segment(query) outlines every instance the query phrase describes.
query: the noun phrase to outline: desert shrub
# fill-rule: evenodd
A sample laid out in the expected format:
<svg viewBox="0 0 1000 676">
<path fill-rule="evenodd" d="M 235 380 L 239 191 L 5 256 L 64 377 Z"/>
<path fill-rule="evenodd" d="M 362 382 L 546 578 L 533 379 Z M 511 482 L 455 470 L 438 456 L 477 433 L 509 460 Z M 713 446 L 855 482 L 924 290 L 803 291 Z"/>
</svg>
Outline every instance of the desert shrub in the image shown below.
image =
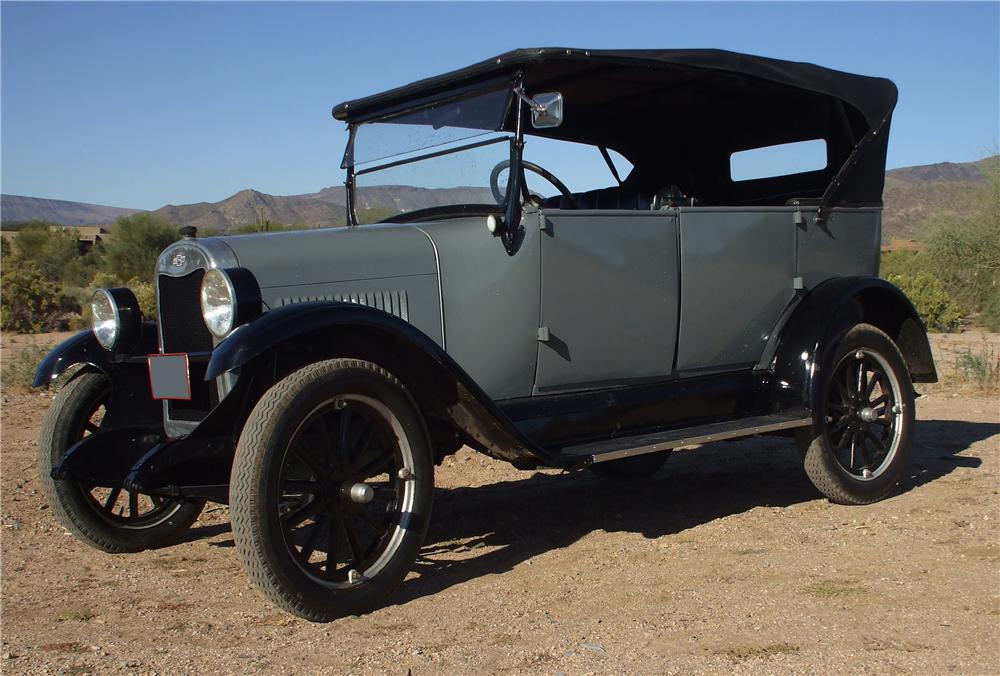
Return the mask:
<svg viewBox="0 0 1000 676">
<path fill-rule="evenodd" d="M 57 327 L 58 319 L 62 311 L 60 288 L 57 284 L 44 274 L 38 264 L 32 261 L 19 261 L 15 263 L 5 263 L 2 272 L 2 293 L 0 293 L 0 327 L 5 331 L 33 333 L 51 330 Z"/>
<path fill-rule="evenodd" d="M 1000 332 L 1000 284 L 989 293 L 983 303 L 980 321 L 989 331 Z"/>
<path fill-rule="evenodd" d="M 964 384 L 969 384 L 981 390 L 994 391 L 1000 390 L 1000 354 L 984 342 L 977 352 L 970 349 L 956 355 L 955 369 Z"/>
<path fill-rule="evenodd" d="M 154 285 L 148 281 L 144 281 L 138 278 L 133 278 L 125 285 L 133 291 L 139 303 L 141 311 L 145 317 L 152 318 L 156 318 L 156 297 Z"/>
<path fill-rule="evenodd" d="M 933 219 L 923 225 L 928 247 L 926 253 L 931 269 L 939 278 L 953 298 L 959 302 L 967 312 L 980 312 L 1000 285 L 1000 158 L 992 158 L 981 166 L 987 181 L 985 186 L 971 197 L 965 215 Z"/>
<path fill-rule="evenodd" d="M 38 365 L 48 352 L 48 347 L 40 345 L 30 344 L 13 347 L 9 345 L 6 349 L 6 354 L 0 367 L 0 380 L 5 391 L 26 391 L 30 390 Z"/>
<path fill-rule="evenodd" d="M 14 259 L 21 262 L 29 261 L 37 264 L 47 279 L 60 283 L 66 282 L 81 284 L 86 276 L 76 236 L 69 230 L 62 229 L 50 230 L 46 224 L 32 224 L 21 229 L 13 238 Z"/>
<path fill-rule="evenodd" d="M 899 250 L 883 253 L 880 262 L 880 276 L 887 279 L 893 276 L 906 275 L 911 275 L 922 272 L 931 272 L 934 266 L 926 252 L 920 251 Z"/>
<path fill-rule="evenodd" d="M 956 330 L 963 315 L 961 308 L 947 291 L 943 283 L 934 275 L 924 272 L 912 274 L 890 275 L 888 280 L 900 288 L 909 298 L 914 305 L 922 321 L 928 329 L 947 332 Z"/>
<path fill-rule="evenodd" d="M 154 274 L 156 259 L 161 251 L 179 238 L 176 228 L 165 221 L 148 213 L 140 213 L 117 219 L 113 230 L 114 236 L 105 248 L 105 254 L 102 267 L 104 272 L 109 273 L 122 280 L 128 280 L 133 278 L 151 279 Z"/>
</svg>

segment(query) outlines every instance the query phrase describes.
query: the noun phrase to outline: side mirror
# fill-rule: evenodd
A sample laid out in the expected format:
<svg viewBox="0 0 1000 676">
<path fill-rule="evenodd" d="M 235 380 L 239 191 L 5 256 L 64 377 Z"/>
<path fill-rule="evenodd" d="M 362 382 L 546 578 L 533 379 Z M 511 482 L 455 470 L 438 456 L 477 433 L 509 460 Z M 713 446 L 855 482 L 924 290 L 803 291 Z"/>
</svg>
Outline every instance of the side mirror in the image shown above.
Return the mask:
<svg viewBox="0 0 1000 676">
<path fill-rule="evenodd" d="M 531 101 L 530 106 L 532 114 L 532 126 L 539 129 L 544 128 L 552 128 L 560 126 L 563 121 L 563 95 L 558 92 L 549 92 L 535 95 Z"/>
</svg>

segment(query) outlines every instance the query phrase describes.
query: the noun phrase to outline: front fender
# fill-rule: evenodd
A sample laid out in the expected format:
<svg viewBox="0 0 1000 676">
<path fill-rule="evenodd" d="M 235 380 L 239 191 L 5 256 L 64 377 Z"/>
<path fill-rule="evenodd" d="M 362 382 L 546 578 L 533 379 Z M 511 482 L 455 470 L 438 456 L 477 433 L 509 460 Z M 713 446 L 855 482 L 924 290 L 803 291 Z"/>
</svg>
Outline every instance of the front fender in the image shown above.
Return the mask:
<svg viewBox="0 0 1000 676">
<path fill-rule="evenodd" d="M 33 387 L 48 387 L 72 366 L 82 365 L 101 372 L 108 377 L 112 385 L 112 397 L 102 426 L 109 429 L 120 426 L 151 425 L 162 425 L 162 403 L 152 399 L 148 375 L 146 355 L 158 352 L 158 341 L 155 322 L 144 322 L 141 328 L 140 337 L 134 349 L 128 353 L 112 353 L 102 347 L 91 331 L 81 331 L 60 344 L 50 351 L 38 366 L 33 383 Z"/>
<path fill-rule="evenodd" d="M 804 405 L 810 408 L 819 395 L 818 388 L 822 380 L 821 375 L 843 335 L 854 325 L 863 322 L 878 327 L 896 343 L 904 357 L 914 382 L 935 382 L 937 377 L 929 342 L 918 315 L 910 300 L 894 285 L 882 279 L 873 277 L 835 278 L 819 285 L 802 300 L 783 329 L 772 365 L 779 409 L 796 405 Z"/>
<path fill-rule="evenodd" d="M 214 349 L 206 374 L 206 380 L 240 368 L 294 345 L 295 349 L 308 350 L 312 360 L 340 357 L 353 357 L 371 360 L 386 368 L 403 382 L 425 412 L 445 420 L 472 440 L 473 444 L 493 456 L 523 466 L 543 464 L 562 468 L 565 461 L 524 436 L 481 388 L 435 341 L 406 321 L 377 309 L 350 303 L 319 301 L 285 306 L 268 312 L 252 322 L 239 328 Z"/>
</svg>

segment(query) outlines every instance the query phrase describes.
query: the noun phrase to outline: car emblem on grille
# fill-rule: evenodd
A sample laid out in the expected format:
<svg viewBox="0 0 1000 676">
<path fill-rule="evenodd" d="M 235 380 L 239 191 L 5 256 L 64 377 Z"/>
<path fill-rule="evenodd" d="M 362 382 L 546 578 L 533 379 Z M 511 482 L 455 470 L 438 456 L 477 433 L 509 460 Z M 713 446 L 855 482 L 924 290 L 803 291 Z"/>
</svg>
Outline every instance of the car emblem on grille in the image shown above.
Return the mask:
<svg viewBox="0 0 1000 676">
<path fill-rule="evenodd" d="M 182 252 L 178 252 L 172 257 L 171 262 L 171 266 L 179 268 L 184 266 L 186 261 L 186 255 Z"/>
</svg>

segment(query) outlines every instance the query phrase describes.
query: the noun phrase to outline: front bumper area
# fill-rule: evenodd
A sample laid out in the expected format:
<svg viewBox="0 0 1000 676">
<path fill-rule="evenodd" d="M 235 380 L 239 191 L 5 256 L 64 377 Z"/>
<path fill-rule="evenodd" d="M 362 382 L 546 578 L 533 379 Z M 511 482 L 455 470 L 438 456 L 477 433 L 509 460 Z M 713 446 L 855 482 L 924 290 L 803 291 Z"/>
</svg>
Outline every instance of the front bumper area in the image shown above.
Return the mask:
<svg viewBox="0 0 1000 676">
<path fill-rule="evenodd" d="M 70 366 L 81 364 L 85 368 L 102 372 L 111 382 L 111 398 L 99 430 L 68 449 L 52 471 L 53 478 L 73 481 L 96 487 L 123 488 L 148 495 L 227 502 L 229 477 L 237 440 L 250 405 L 249 388 L 254 379 L 251 365 L 241 370 L 239 376 L 228 374 L 231 390 L 183 435 L 169 434 L 164 425 L 165 407 L 162 400 L 153 399 L 146 355 L 159 352 L 154 340 L 142 343 L 130 354 L 115 354 L 91 344 L 94 339 L 85 332 L 67 341 L 46 358 L 39 370 L 38 379 L 43 384 L 51 382 Z M 192 353 L 192 364 L 200 363 L 202 375 L 211 353 Z"/>
</svg>

